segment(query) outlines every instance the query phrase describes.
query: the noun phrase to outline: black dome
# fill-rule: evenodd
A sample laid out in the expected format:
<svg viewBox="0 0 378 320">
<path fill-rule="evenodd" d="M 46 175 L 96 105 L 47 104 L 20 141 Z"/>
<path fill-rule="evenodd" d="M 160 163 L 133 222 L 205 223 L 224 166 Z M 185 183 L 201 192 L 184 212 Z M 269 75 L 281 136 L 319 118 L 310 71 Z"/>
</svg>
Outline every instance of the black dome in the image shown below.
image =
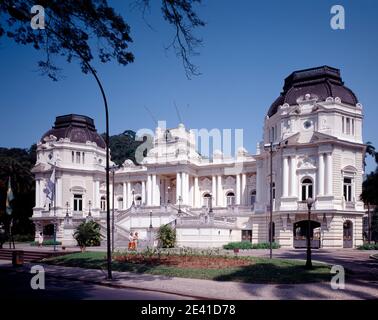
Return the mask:
<svg viewBox="0 0 378 320">
<path fill-rule="evenodd" d="M 316 95 L 319 99 L 319 101 L 324 101 L 329 97 L 339 97 L 343 103 L 346 103 L 352 105 L 356 105 L 358 101 L 354 93 L 350 89 L 345 86 L 340 75 L 340 70 L 329 66 L 322 66 L 314 68 L 295 71 L 285 79 L 283 90 L 280 95 L 273 103 L 269 109 L 268 116 L 270 117 L 276 113 L 279 106 L 285 103 L 292 105 L 297 104 L 297 99 L 307 94 Z"/>
<path fill-rule="evenodd" d="M 73 142 L 82 143 L 86 143 L 87 141 L 94 142 L 100 147 L 105 149 L 106 145 L 104 139 L 98 134 L 96 129 L 92 118 L 86 116 L 74 114 L 70 114 L 68 115 L 58 116 L 55 121 L 54 126 L 40 138 L 43 143 L 44 138 L 49 136 L 54 135 L 58 140 L 62 138 L 69 138 Z"/>
</svg>

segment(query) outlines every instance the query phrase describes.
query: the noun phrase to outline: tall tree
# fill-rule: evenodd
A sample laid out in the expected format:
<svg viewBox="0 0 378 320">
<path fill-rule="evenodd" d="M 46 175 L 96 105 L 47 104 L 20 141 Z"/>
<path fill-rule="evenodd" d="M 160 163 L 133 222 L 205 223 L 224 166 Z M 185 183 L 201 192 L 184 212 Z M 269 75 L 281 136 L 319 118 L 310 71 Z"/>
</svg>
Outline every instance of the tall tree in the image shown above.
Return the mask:
<svg viewBox="0 0 378 320">
<path fill-rule="evenodd" d="M 130 27 L 124 20 L 122 16 L 109 6 L 106 0 L 41 0 L 37 3 L 44 8 L 45 14 L 44 29 L 33 30 L 30 25 L 32 16 L 31 9 L 36 3 L 34 0 L 1 0 L 0 5 L 0 15 L 5 19 L 6 23 L 0 23 L 0 36 L 6 36 L 20 44 L 33 46 L 37 50 L 44 51 L 44 58 L 37 63 L 42 73 L 47 75 L 54 80 L 58 80 L 60 68 L 53 61 L 53 56 L 64 56 L 69 63 L 76 58 L 85 74 L 89 71 L 89 65 L 96 55 L 103 64 L 113 60 L 122 65 L 126 65 L 134 61 L 134 56 L 128 47 L 132 42 Z M 196 53 L 194 49 L 201 44 L 201 40 L 194 35 L 193 29 L 205 25 L 193 8 L 193 4 L 202 2 L 199 0 L 161 0 L 163 18 L 174 27 L 174 35 L 172 46 L 181 58 L 187 75 L 198 74 L 196 67 L 190 62 L 190 57 Z M 136 1 L 144 9 L 149 7 L 150 0 Z"/>
</svg>

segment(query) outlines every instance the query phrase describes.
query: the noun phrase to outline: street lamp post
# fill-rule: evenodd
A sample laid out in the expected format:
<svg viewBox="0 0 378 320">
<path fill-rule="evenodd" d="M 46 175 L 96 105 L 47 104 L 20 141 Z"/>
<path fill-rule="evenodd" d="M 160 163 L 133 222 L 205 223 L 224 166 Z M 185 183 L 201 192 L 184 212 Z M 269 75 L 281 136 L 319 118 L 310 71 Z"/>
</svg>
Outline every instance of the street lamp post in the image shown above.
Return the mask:
<svg viewBox="0 0 378 320">
<path fill-rule="evenodd" d="M 307 199 L 308 215 L 308 219 L 307 238 L 307 248 L 306 263 L 306 267 L 307 269 L 311 269 L 312 268 L 311 253 L 311 238 L 310 240 L 311 232 L 310 233 L 311 225 L 311 209 L 314 202 L 314 201 L 311 197 Z"/>
<path fill-rule="evenodd" d="M 150 244 L 153 248 L 153 244 L 152 229 L 153 229 L 152 222 L 152 210 L 150 210 L 150 223 L 149 228 L 150 240 Z"/>
<path fill-rule="evenodd" d="M 264 144 L 264 149 L 269 152 L 270 158 L 270 201 L 269 210 L 270 214 L 269 219 L 269 245 L 270 251 L 269 256 L 271 260 L 272 258 L 272 252 L 273 232 L 273 217 L 272 219 L 273 213 L 273 162 L 273 154 L 276 149 L 279 145 L 279 143 L 275 143 L 271 142 L 268 144 Z"/>
<path fill-rule="evenodd" d="M 179 205 L 178 212 L 179 216 L 182 212 L 181 209 L 182 198 L 180 195 L 178 199 Z"/>
<path fill-rule="evenodd" d="M 91 217 L 91 209 L 92 203 L 90 199 L 88 202 L 88 216 Z"/>
</svg>

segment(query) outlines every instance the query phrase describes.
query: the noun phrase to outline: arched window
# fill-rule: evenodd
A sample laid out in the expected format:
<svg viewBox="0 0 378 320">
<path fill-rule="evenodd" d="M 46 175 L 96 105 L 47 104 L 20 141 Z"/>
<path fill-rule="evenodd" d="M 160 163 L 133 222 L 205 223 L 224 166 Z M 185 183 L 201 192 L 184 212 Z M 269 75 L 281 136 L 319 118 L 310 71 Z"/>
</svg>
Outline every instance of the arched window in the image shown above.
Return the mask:
<svg viewBox="0 0 378 320">
<path fill-rule="evenodd" d="M 100 207 L 101 211 L 105 211 L 106 209 L 106 200 L 105 196 L 102 196 L 100 200 Z"/>
<path fill-rule="evenodd" d="M 141 206 L 142 202 L 142 200 L 141 196 L 136 196 L 135 200 L 136 204 L 136 206 Z"/>
<path fill-rule="evenodd" d="M 253 206 L 254 206 L 256 199 L 256 190 L 252 190 L 250 196 L 250 205 Z"/>
<path fill-rule="evenodd" d="M 227 204 L 228 206 L 232 206 L 235 205 L 235 194 L 232 192 L 228 192 L 226 196 L 227 198 Z"/>
<path fill-rule="evenodd" d="M 313 183 L 311 179 L 307 178 L 304 178 L 301 184 L 302 195 L 301 198 L 302 201 L 306 201 L 309 198 L 313 198 Z"/>
<path fill-rule="evenodd" d="M 203 195 L 203 205 L 206 207 L 210 207 L 211 195 L 208 193 L 207 193 Z"/>
<path fill-rule="evenodd" d="M 352 178 L 344 178 L 343 182 L 344 182 L 343 186 L 343 190 L 344 196 L 345 201 L 350 202 L 354 201 L 353 200 L 352 193 Z"/>
<path fill-rule="evenodd" d="M 116 200 L 118 200 L 118 209 L 121 210 L 123 209 L 123 199 L 124 198 L 120 197 Z"/>
</svg>

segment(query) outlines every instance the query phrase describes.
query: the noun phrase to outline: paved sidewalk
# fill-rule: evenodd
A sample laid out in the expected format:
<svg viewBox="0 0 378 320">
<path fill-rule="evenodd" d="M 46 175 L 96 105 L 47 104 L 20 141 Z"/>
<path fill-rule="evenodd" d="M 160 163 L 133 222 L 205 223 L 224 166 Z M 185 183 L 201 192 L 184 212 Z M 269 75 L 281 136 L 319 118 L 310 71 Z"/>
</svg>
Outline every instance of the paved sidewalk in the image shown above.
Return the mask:
<svg viewBox="0 0 378 320">
<path fill-rule="evenodd" d="M 110 281 L 106 280 L 106 272 L 103 270 L 98 270 L 56 266 L 40 264 L 45 268 L 46 277 L 57 277 L 69 280 L 78 280 L 108 286 L 123 288 L 132 288 L 158 292 L 171 293 L 203 299 L 227 299 L 254 300 L 269 299 L 267 300 L 284 299 L 319 299 L 323 300 L 332 299 L 378 299 L 378 283 L 360 280 L 351 282 L 347 282 L 345 290 L 332 290 L 329 283 L 297 284 L 293 285 L 261 284 L 250 284 L 234 282 L 222 282 L 207 280 L 191 279 L 122 272 L 113 272 L 114 280 Z M 0 261 L 0 273 L 3 268 L 9 269 L 12 268 L 8 261 Z M 29 272 L 32 264 L 26 264 L 25 266 L 17 269 L 20 272 Z"/>
</svg>

